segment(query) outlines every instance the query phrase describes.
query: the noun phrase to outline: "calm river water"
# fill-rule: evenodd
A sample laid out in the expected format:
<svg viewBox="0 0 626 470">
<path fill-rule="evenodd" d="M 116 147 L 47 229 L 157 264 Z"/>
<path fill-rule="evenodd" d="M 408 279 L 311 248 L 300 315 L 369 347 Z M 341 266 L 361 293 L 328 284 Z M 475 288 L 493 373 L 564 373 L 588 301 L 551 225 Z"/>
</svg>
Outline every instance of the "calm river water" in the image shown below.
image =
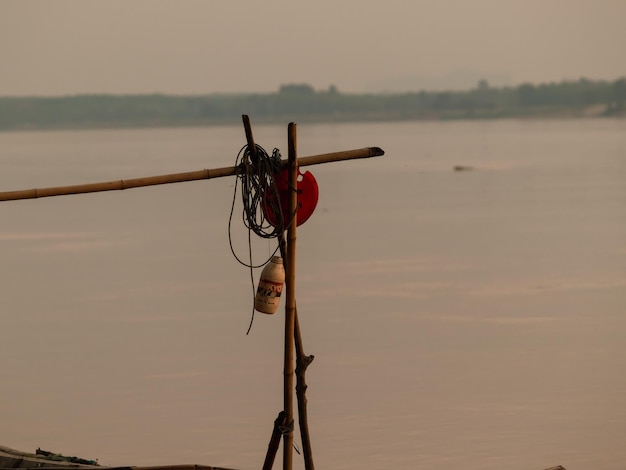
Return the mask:
<svg viewBox="0 0 626 470">
<path fill-rule="evenodd" d="M 299 156 L 371 146 L 383 147 L 385 157 L 309 167 L 321 187 L 317 211 L 298 231 L 297 300 L 306 353 L 316 355 L 307 373 L 310 426 L 316 467 L 322 469 L 395 468 L 399 469 L 536 470 L 559 464 L 570 470 L 623 470 L 626 456 L 626 120 L 592 120 L 333 124 L 297 126 Z M 113 192 L 0 203 L 1 328 L 0 444 L 24 450 L 44 449 L 95 459 L 106 465 L 147 465 L 193 463 L 251 469 L 262 466 L 274 419 L 282 407 L 283 314 L 256 315 L 251 333 L 247 335 L 252 298 L 249 272 L 230 253 L 227 226 L 235 179 L 222 179 Z M 230 166 L 245 141 L 242 126 L 201 128 L 0 133 L 1 191 L 94 182 Z M 269 151 L 276 147 L 287 153 L 287 125 L 254 127 L 255 140 Z M 238 208 L 233 223 L 233 242 L 239 255 L 247 257 L 247 237 Z M 255 240 L 254 259 L 263 260 L 274 247 L 273 242 Z M 472 166 L 474 171 L 454 172 L 454 165 Z M 301 456 L 294 454 L 294 468 L 304 468 Z"/>
</svg>

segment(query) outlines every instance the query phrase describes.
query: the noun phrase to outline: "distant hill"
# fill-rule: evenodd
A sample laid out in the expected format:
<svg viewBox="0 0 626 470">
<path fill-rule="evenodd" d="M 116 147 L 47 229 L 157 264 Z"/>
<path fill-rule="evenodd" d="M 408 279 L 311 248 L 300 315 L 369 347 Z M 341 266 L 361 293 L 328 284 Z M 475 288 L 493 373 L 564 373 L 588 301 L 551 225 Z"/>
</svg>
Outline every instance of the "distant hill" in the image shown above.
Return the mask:
<svg viewBox="0 0 626 470">
<path fill-rule="evenodd" d="M 279 122 L 290 121 L 311 122 L 440 119 L 490 119 L 507 117 L 596 116 L 611 116 L 624 115 L 626 111 L 626 77 L 613 81 L 593 81 L 584 79 L 536 85 L 528 83 L 513 87 L 493 87 L 485 80 L 479 81 L 475 88 L 464 91 L 442 91 L 377 94 L 344 94 L 331 85 L 327 90 L 317 91 L 307 84 L 283 84 L 277 92 L 264 94 L 220 94 L 188 96 L 160 95 L 82 95 L 59 97 L 0 97 L 0 130 L 91 128 L 181 126 L 238 123 L 242 114 L 248 114 L 257 122 Z"/>
</svg>

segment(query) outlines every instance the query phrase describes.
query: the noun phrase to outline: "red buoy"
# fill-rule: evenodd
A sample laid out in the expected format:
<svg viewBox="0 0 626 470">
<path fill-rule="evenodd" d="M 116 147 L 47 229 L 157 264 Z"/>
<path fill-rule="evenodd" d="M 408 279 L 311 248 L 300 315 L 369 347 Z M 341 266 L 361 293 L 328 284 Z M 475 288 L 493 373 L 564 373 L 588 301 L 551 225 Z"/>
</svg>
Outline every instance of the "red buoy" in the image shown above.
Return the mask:
<svg viewBox="0 0 626 470">
<path fill-rule="evenodd" d="M 298 168 L 297 189 L 297 225 L 299 226 L 308 220 L 314 211 L 317 205 L 319 194 L 319 190 L 316 180 L 312 174 L 307 170 L 303 175 Z M 288 226 L 292 217 L 289 211 L 289 199 L 288 170 L 283 170 L 275 175 L 275 182 L 277 190 L 279 194 L 281 210 L 283 217 L 284 227 Z M 276 227 L 277 223 L 276 217 L 272 208 L 272 201 L 275 196 L 272 194 L 266 194 L 266 199 L 262 205 L 265 216 L 269 223 Z"/>
</svg>

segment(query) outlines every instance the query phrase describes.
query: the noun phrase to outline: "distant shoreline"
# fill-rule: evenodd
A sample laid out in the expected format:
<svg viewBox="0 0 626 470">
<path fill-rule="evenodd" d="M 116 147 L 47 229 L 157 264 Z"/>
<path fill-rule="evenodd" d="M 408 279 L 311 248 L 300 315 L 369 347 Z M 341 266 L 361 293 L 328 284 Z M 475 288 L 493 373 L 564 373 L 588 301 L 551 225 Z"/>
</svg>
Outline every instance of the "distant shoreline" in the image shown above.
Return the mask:
<svg viewBox="0 0 626 470">
<path fill-rule="evenodd" d="M 55 97 L 0 97 L 0 131 L 14 131 L 186 127 L 232 125 L 240 122 L 241 114 L 248 114 L 257 123 L 271 124 L 292 121 L 314 123 L 345 122 L 424 121 L 511 119 L 593 118 L 626 116 L 626 77 L 611 82 L 585 80 L 537 85 L 525 84 L 515 87 L 491 88 L 486 81 L 480 81 L 476 88 L 465 91 L 415 92 L 396 94 L 345 94 L 332 87 L 327 90 L 317 91 L 307 84 L 283 85 L 276 93 L 258 94 L 204 95 L 185 96 L 156 94 L 146 95 L 82 95 Z"/>
</svg>

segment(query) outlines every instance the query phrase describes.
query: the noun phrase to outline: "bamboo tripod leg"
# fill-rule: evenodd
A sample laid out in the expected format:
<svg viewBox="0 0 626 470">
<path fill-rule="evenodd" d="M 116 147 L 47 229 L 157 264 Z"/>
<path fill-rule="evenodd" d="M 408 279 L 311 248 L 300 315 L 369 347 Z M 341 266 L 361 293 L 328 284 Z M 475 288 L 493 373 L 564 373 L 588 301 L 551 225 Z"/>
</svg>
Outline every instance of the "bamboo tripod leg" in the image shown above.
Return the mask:
<svg viewBox="0 0 626 470">
<path fill-rule="evenodd" d="M 281 411 L 275 421 L 274 426 L 265 460 L 262 469 L 265 470 L 271 470 L 280 444 L 280 440 L 282 435 L 282 431 L 286 424 L 285 416 L 285 412 Z"/>
</svg>

